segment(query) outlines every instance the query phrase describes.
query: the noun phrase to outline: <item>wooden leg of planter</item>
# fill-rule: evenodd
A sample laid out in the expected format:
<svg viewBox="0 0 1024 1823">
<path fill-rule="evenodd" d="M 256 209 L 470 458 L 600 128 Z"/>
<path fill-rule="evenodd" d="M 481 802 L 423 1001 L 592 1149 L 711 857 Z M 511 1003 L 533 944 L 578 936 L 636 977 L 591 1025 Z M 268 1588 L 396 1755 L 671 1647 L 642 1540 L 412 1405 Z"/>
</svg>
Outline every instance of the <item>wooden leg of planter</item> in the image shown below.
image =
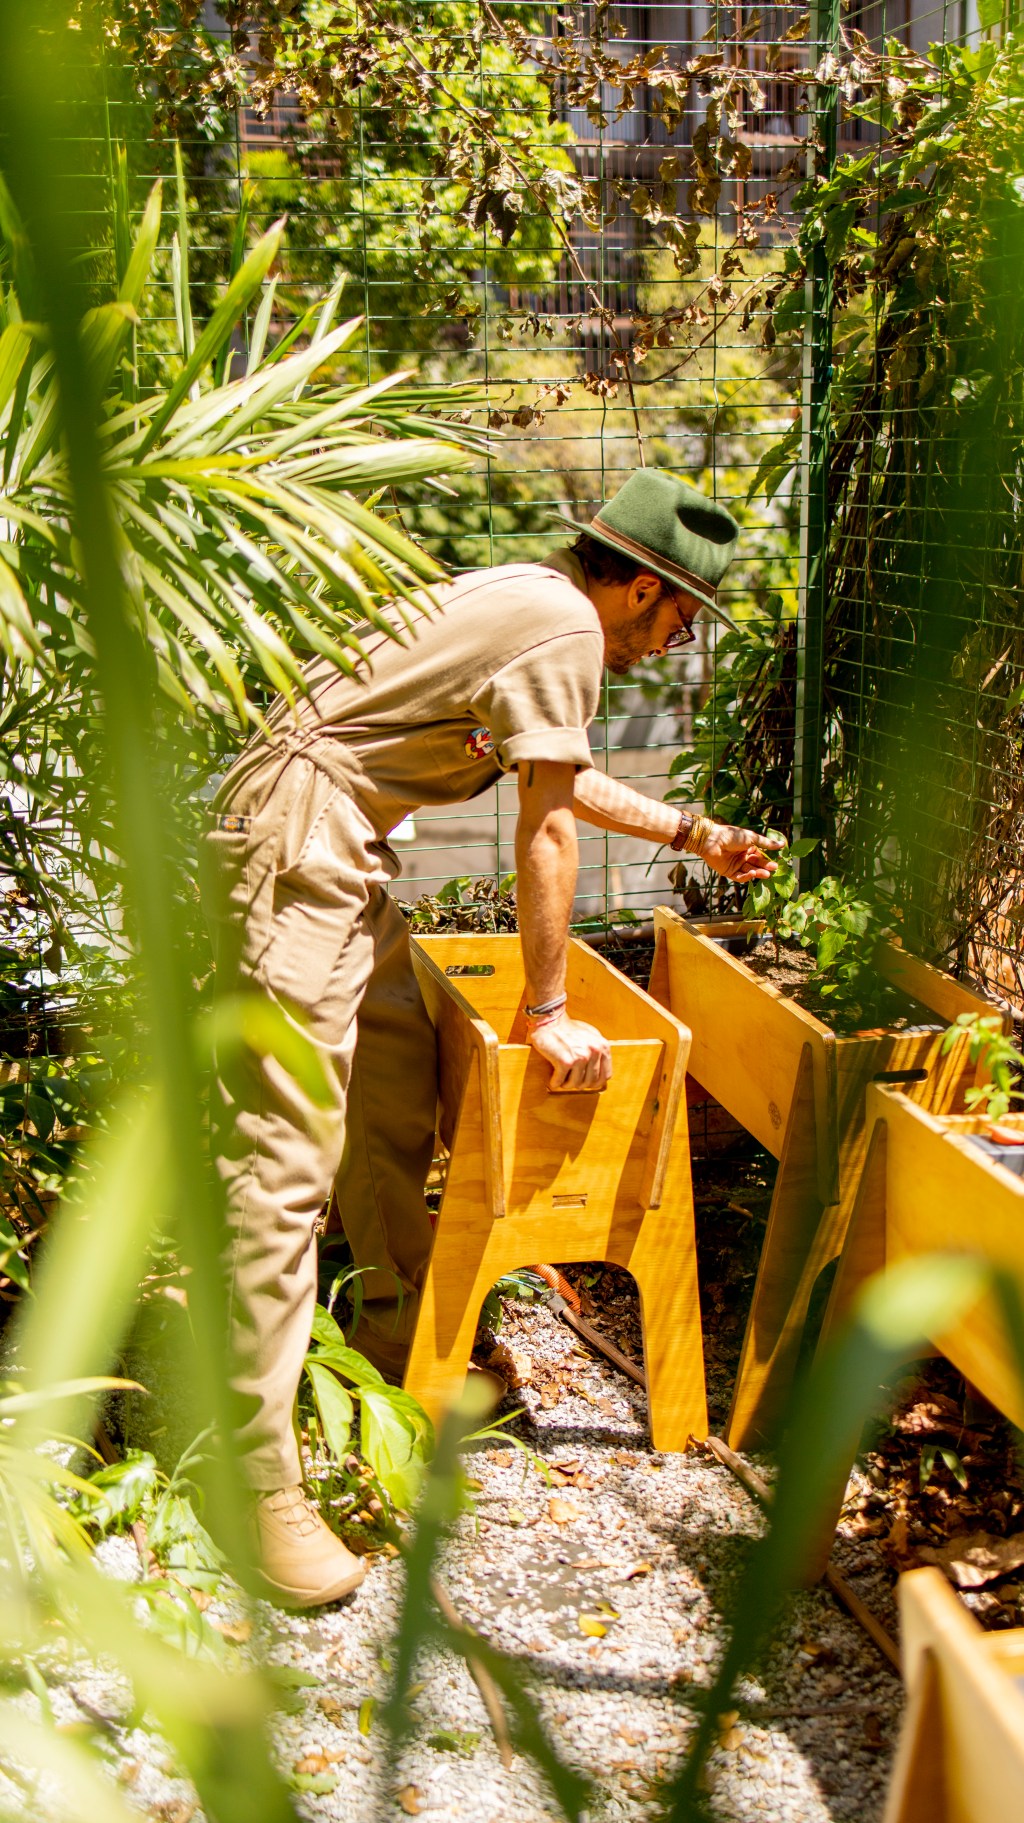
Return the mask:
<svg viewBox="0 0 1024 1823">
<path fill-rule="evenodd" d="M 948 1823 L 950 1816 L 945 1773 L 946 1748 L 938 1670 L 934 1655 L 930 1650 L 922 1658 L 903 1723 L 882 1823 Z"/>
<path fill-rule="evenodd" d="M 731 1449 L 743 1450 L 766 1442 L 790 1387 L 800 1347 L 813 1277 L 807 1285 L 825 1210 L 819 1196 L 818 1157 L 812 1051 L 806 1044 L 801 1054 L 758 1273 L 748 1319 L 726 1436 Z"/>
<path fill-rule="evenodd" d="M 842 1323 L 861 1284 L 886 1264 L 886 1198 L 887 1128 L 884 1120 L 878 1120 L 872 1131 L 847 1234 L 821 1332 L 818 1348 L 823 1348 Z"/>
<path fill-rule="evenodd" d="M 659 1211 L 648 1210 L 629 1258 L 620 1261 L 633 1275 L 639 1289 L 652 1444 L 657 1450 L 683 1452 L 691 1436 L 702 1441 L 708 1434 L 702 1332 L 697 1275 L 691 1174 L 684 1139 L 678 1139 Z"/>
<path fill-rule="evenodd" d="M 403 1382 L 405 1389 L 418 1399 L 435 1423 L 459 1394 L 465 1382 L 481 1309 L 489 1290 L 507 1268 L 501 1239 L 494 1236 L 495 1223 L 482 1223 L 479 1204 L 453 1193 L 449 1182 L 422 1291 L 420 1308 Z"/>
<path fill-rule="evenodd" d="M 885 1265 L 886 1187 L 886 1125 L 881 1119 L 874 1126 L 848 1232 L 818 1344 L 819 1354 L 835 1336 L 862 1282 Z M 806 1556 L 801 1579 L 808 1586 L 819 1580 L 829 1561 L 852 1463 L 858 1446 L 858 1438 L 850 1438 L 849 1453 L 823 1497 L 816 1540 Z"/>
</svg>

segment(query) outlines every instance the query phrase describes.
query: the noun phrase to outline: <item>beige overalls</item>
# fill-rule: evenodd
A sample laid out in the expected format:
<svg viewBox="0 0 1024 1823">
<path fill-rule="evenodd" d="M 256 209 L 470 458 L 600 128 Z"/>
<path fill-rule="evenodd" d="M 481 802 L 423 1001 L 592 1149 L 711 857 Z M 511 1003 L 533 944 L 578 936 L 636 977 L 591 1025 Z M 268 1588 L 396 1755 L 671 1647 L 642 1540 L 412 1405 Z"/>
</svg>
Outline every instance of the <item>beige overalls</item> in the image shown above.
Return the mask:
<svg viewBox="0 0 1024 1823">
<path fill-rule="evenodd" d="M 203 897 L 214 933 L 219 993 L 257 990 L 282 1005 L 317 1044 L 336 1088 L 333 1109 L 317 1112 L 274 1058 L 253 1055 L 222 1073 L 214 1110 L 215 1154 L 228 1201 L 232 1378 L 244 1401 L 243 1443 L 251 1485 L 262 1490 L 294 1484 L 301 1476 L 292 1416 L 316 1295 L 316 1223 L 334 1185 L 343 1226 L 363 1276 L 364 1314 L 359 1339 L 378 1364 L 399 1371 L 412 1330 L 432 1235 L 423 1192 L 435 1138 L 436 1042 L 412 972 L 407 926 L 386 888 L 399 869 L 386 835 L 412 811 L 472 799 L 506 771 L 530 760 L 591 764 L 586 730 L 599 705 L 604 639 L 575 558 L 562 552 L 545 565 L 516 565 L 469 573 L 436 593 L 438 606 L 416 616 L 404 644 L 371 632 L 354 680 L 319 658 L 306 668 L 310 696 L 294 709 L 280 698 L 270 713 L 270 734 L 257 736 L 233 767 L 216 797 L 203 866 Z"/>
</svg>

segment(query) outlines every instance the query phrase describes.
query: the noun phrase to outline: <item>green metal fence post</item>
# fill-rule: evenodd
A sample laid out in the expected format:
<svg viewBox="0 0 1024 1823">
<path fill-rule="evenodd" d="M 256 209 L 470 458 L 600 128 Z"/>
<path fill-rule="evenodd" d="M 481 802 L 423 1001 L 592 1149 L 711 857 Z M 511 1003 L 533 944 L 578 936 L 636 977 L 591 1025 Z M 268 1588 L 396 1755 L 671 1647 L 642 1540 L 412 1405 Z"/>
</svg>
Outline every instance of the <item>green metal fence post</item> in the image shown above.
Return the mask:
<svg viewBox="0 0 1024 1823">
<path fill-rule="evenodd" d="M 823 687 L 828 513 L 829 412 L 832 346 L 832 282 L 825 246 L 819 241 L 807 250 L 806 302 L 803 344 L 801 474 L 795 750 L 794 755 L 794 836 L 821 838 L 825 833 L 820 800 L 825 740 Z M 808 156 L 812 174 L 828 178 L 836 167 L 838 88 L 831 76 L 839 25 L 839 0 L 811 0 L 810 41 L 816 61 L 812 91 L 815 122 L 814 146 Z M 801 885 L 810 886 L 822 873 L 821 847 L 799 863 Z"/>
</svg>

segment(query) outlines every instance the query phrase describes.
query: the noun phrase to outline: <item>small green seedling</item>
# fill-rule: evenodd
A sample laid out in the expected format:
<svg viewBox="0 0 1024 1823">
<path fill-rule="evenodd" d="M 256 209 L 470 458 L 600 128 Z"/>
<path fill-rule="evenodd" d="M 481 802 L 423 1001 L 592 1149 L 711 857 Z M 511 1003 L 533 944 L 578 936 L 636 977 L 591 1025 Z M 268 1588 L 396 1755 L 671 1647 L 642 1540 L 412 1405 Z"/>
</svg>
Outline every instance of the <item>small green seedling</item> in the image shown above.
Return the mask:
<svg viewBox="0 0 1024 1823">
<path fill-rule="evenodd" d="M 800 894 L 793 861 L 813 852 L 818 843 L 812 839 L 802 839 L 779 853 L 777 872 L 766 881 L 755 881 L 749 888 L 741 911 L 744 918 L 759 919 L 774 942 L 777 962 L 784 944 L 795 943 L 814 954 L 821 995 L 835 999 L 838 1010 L 858 1015 L 870 1005 L 878 987 L 874 952 L 887 927 L 875 904 L 858 894 L 857 888 L 828 875 L 813 888 Z"/>
<path fill-rule="evenodd" d="M 815 839 L 802 839 L 778 852 L 775 858 L 777 863 L 776 871 L 769 879 L 754 881 L 748 889 L 742 909 L 743 918 L 761 920 L 774 941 L 776 958 L 778 962 L 782 944 L 790 940 L 800 941 L 806 928 L 806 916 L 797 897 L 798 881 L 794 861 L 812 853 L 818 844 Z"/>
<path fill-rule="evenodd" d="M 1024 1079 L 1024 1056 L 1005 1032 L 1000 1015 L 979 1015 L 964 1012 L 948 1029 L 943 1038 L 942 1048 L 944 1055 L 965 1032 L 970 1035 L 969 1061 L 983 1069 L 988 1079 L 964 1091 L 964 1103 L 969 1110 L 982 1112 L 996 1121 L 1006 1115 L 1014 1101 L 1024 1101 L 1024 1090 L 1019 1086 Z"/>
</svg>

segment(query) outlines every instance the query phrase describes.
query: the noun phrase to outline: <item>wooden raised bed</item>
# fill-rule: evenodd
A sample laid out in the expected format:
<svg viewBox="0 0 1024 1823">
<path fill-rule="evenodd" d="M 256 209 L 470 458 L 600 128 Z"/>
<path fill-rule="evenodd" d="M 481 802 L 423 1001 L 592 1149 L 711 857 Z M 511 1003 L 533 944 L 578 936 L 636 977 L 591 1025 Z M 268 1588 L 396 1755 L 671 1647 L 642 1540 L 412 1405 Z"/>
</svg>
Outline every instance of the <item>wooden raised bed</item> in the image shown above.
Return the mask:
<svg viewBox="0 0 1024 1823">
<path fill-rule="evenodd" d="M 866 1158 L 821 1338 L 822 1345 L 843 1318 L 858 1288 L 870 1274 L 909 1258 L 939 1252 L 980 1256 L 1002 1267 L 1015 1278 L 1024 1300 L 1024 1182 L 966 1140 L 991 1124 L 981 1116 L 934 1116 L 899 1092 L 871 1084 L 866 1092 Z M 1024 1384 L 998 1305 L 987 1295 L 948 1333 L 928 1338 L 995 1407 L 1024 1430 Z M 824 1515 L 818 1557 L 807 1566 L 807 1580 L 814 1580 L 827 1563 L 846 1486 L 845 1470 L 833 1489 L 831 1505 Z M 1024 1115 L 1008 1115 L 998 1124 L 1024 1132 Z"/>
<path fill-rule="evenodd" d="M 909 1703 L 898 1745 L 883 1823 L 1017 1823 L 1024 1811 L 1024 1628 L 985 1634 L 936 1569 L 924 1567 L 902 1576 L 899 1586 L 903 1668 Z"/>
<path fill-rule="evenodd" d="M 991 1002 L 888 942 L 879 947 L 879 973 L 934 1015 L 934 1027 L 899 1031 L 880 1029 L 839 1036 L 712 939 L 756 934 L 757 923 L 687 922 L 669 908 L 656 909 L 656 951 L 649 992 L 692 1030 L 689 1070 L 695 1081 L 780 1161 L 727 1428 L 727 1440 L 734 1449 L 753 1448 L 769 1439 L 791 1384 L 817 1279 L 842 1250 L 865 1150 L 864 1091 L 873 1079 L 900 1084 L 921 1105 L 937 1111 L 962 1107 L 963 1088 L 975 1080 L 966 1034 L 943 1056 L 942 1033 L 961 1013 L 993 1014 Z"/>
<path fill-rule="evenodd" d="M 448 935 L 413 940 L 413 962 L 439 1040 L 440 1137 L 449 1154 L 445 1187 L 404 1384 L 435 1416 L 463 1384 L 483 1300 L 501 1275 L 538 1261 L 607 1260 L 628 1269 L 639 1289 L 652 1438 L 658 1449 L 683 1450 L 690 1436 L 706 1437 L 707 1425 L 688 1137 L 683 1093 L 690 1036 L 684 1026 L 582 942 L 570 943 L 567 980 L 570 1015 L 594 1023 L 612 1043 L 612 1080 L 604 1092 L 551 1093 L 550 1068 L 524 1041 L 524 971 L 518 937 Z"/>
</svg>

